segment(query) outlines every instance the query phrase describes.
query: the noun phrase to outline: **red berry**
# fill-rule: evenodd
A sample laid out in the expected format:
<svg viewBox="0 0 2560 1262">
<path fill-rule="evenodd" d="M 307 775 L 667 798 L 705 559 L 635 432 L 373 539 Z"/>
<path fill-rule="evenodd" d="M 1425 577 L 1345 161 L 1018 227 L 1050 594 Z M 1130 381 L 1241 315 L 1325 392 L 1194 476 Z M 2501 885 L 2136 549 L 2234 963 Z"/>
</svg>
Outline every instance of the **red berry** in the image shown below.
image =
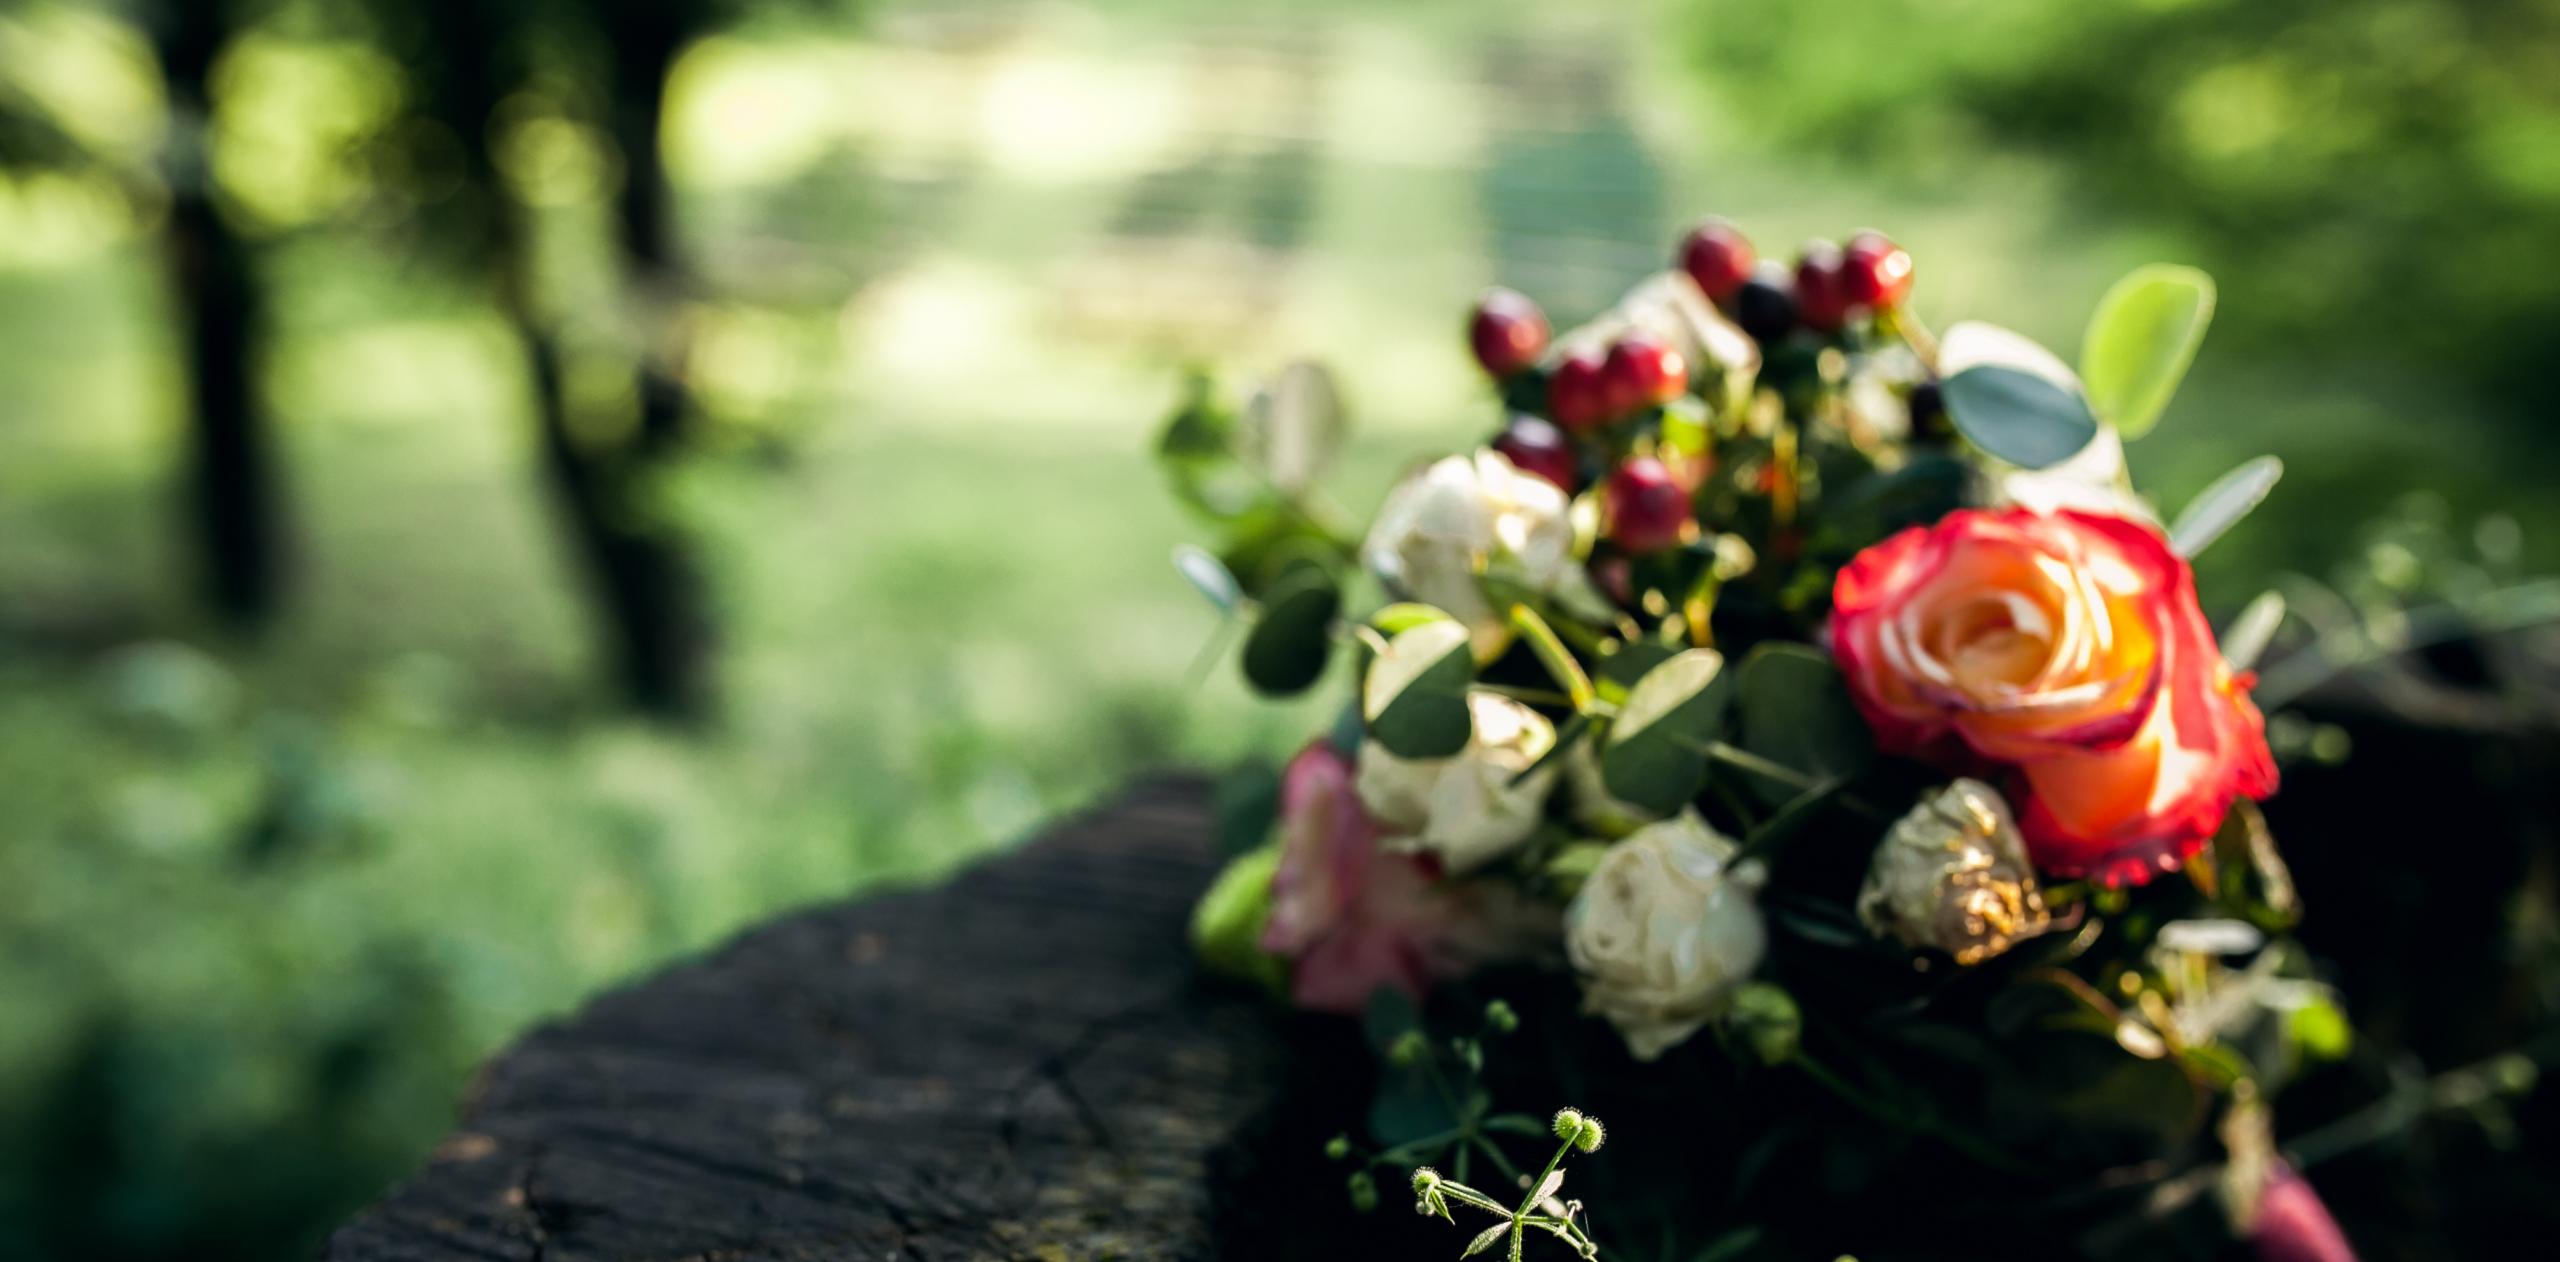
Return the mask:
<svg viewBox="0 0 2560 1262">
<path fill-rule="evenodd" d="M 1652 334 L 1638 331 L 1625 334 L 1612 346 L 1604 362 L 1604 375 L 1613 413 L 1619 415 L 1672 401 L 1686 391 L 1688 384 L 1688 367 L 1679 351 Z"/>
<path fill-rule="evenodd" d="M 1467 331 L 1474 355 L 1487 372 L 1497 379 L 1507 378 L 1531 366 L 1546 349 L 1551 335 L 1548 322 L 1536 303 L 1522 294 L 1501 287 L 1489 290 L 1478 300 Z"/>
<path fill-rule="evenodd" d="M 1842 282 L 1846 296 L 1851 304 L 1882 310 L 1899 306 L 1909 294 L 1913 278 L 1913 265 L 1909 253 L 1879 232 L 1865 231 L 1852 237 L 1843 255 Z"/>
<path fill-rule="evenodd" d="M 1557 364 L 1548 384 L 1549 413 L 1555 422 L 1569 430 L 1579 431 L 1603 425 L 1613 418 L 1612 402 L 1606 382 L 1602 357 L 1588 350 L 1576 350 Z"/>
<path fill-rule="evenodd" d="M 1690 521 L 1690 494 L 1658 459 L 1639 456 L 1620 465 L 1609 478 L 1605 506 L 1607 537 L 1628 552 L 1641 554 L 1679 545 Z"/>
<path fill-rule="evenodd" d="M 1800 254 L 1795 277 L 1795 285 L 1799 316 L 1806 326 L 1822 332 L 1836 331 L 1845 322 L 1850 304 L 1843 275 L 1843 257 L 1838 247 L 1829 241 L 1817 239 L 1806 244 Z"/>
<path fill-rule="evenodd" d="M 1711 217 L 1700 222 L 1685 237 L 1679 251 L 1679 265 L 1712 301 L 1726 303 L 1749 277 L 1757 257 L 1748 239 L 1728 221 Z"/>
<path fill-rule="evenodd" d="M 1555 426 L 1537 417 L 1524 415 L 1515 417 L 1491 446 L 1522 471 L 1548 481 L 1571 495 L 1577 488 L 1577 460 L 1568 438 Z"/>
</svg>

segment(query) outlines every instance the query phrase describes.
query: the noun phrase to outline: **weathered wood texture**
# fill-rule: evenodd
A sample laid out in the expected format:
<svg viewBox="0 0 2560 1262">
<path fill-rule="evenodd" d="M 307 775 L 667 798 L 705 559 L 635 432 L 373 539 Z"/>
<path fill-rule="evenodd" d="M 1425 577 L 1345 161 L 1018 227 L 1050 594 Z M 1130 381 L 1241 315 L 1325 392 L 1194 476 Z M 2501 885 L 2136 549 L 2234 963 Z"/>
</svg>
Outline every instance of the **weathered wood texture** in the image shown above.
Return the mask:
<svg viewBox="0 0 2560 1262">
<path fill-rule="evenodd" d="M 1214 870 L 1204 789 L 1192 781 L 1153 781 L 1021 850 L 976 867 L 945 886 L 820 909 L 754 931 L 714 954 L 600 999 L 573 1019 L 539 1030 L 491 1063 L 455 1131 L 418 1175 L 329 1240 L 324 1256 L 346 1262 L 399 1259 L 1164 1258 L 1232 1255 L 1214 1236 L 1238 1218 L 1214 1205 L 1222 1150 L 1285 1090 L 1284 1042 L 1261 1004 L 1201 983 L 1182 940 L 1189 906 Z"/>
</svg>

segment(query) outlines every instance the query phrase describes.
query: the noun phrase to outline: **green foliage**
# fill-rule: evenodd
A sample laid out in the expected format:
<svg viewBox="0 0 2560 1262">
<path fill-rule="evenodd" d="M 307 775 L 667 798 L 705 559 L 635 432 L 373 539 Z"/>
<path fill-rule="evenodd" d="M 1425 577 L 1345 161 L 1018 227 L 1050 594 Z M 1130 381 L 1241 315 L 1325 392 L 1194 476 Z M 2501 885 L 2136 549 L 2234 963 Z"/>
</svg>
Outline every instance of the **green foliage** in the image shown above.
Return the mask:
<svg viewBox="0 0 2560 1262">
<path fill-rule="evenodd" d="M 1246 641 L 1240 662 L 1245 679 L 1257 689 L 1269 695 L 1286 696 L 1305 690 L 1321 677 L 1331 655 L 1333 622 L 1341 611 L 1341 592 L 1337 583 L 1321 568 L 1309 566 L 1298 569 L 1274 587 L 1264 600 Z"/>
<path fill-rule="evenodd" d="M 2283 475 L 2284 463 L 2273 455 L 2262 455 L 2242 464 L 2214 481 L 2182 509 L 2168 530 L 2173 549 L 2183 556 L 2192 557 L 2201 553 L 2263 501 Z"/>
<path fill-rule="evenodd" d="M 1388 651 L 1372 663 L 1362 689 L 1368 736 L 1392 753 L 1405 758 L 1434 758 L 1452 756 L 1465 747 L 1473 729 L 1465 695 L 1474 678 L 1474 661 L 1466 628 L 1452 620 L 1429 621 L 1404 631 L 1389 642 Z"/>
<path fill-rule="evenodd" d="M 1261 938 L 1271 912 L 1271 884 L 1281 858 L 1278 845 L 1266 845 L 1244 853 L 1228 863 L 1195 907 L 1190 931 L 1192 949 L 1205 966 L 1215 973 L 1265 986 L 1276 993 L 1286 987 L 1286 963 L 1261 949 Z"/>
<path fill-rule="evenodd" d="M 1846 684 L 1826 654 L 1805 644 L 1773 642 L 1756 646 L 1740 665 L 1736 701 L 1744 748 L 1770 764 L 1794 773 L 1792 781 L 1746 772 L 1755 791 L 1772 802 L 1784 802 L 1804 790 L 1808 782 L 1843 781 L 1860 775 L 1875 758 L 1874 739 L 1848 694 Z"/>
<path fill-rule="evenodd" d="M 2214 312 L 2215 288 L 2209 275 L 2190 267 L 2156 264 L 2137 269 L 2119 281 L 2102 297 L 2085 334 L 2079 369 L 2093 407 L 2129 441 L 2147 434 L 2165 410 L 2201 344 Z"/>
<path fill-rule="evenodd" d="M 1632 688 L 1602 752 L 1602 776 L 1610 794 L 1657 815 L 1670 815 L 1694 798 L 1706 780 L 1709 745 L 1721 736 L 1733 689 L 1721 655 L 1710 649 L 1690 649 L 1669 657 L 1643 675 Z"/>
<path fill-rule="evenodd" d="M 1773 152 L 1829 154 L 1881 179 L 1926 182 L 1978 196 L 1984 170 L 2019 152 L 2038 155 L 2091 214 L 2142 227 L 2209 266 L 2225 290 L 2225 324 L 2248 354 L 2325 347 L 2495 394 L 2520 422 L 2557 395 L 2544 332 L 2560 319 L 2560 292 L 2544 280 L 2560 268 L 2560 163 L 2551 62 L 2560 45 L 2560 23 L 2547 5 L 2446 0 L 2255 0 L 2251 3 L 2054 5 L 2037 0 L 1984 0 L 1955 22 L 1932 0 L 1865 0 L 1841 7 L 1692 3 L 1690 47 L 1706 84 Z"/>
<path fill-rule="evenodd" d="M 2097 421 L 2084 397 L 2042 376 L 2002 364 L 1979 364 L 1957 371 L 1942 382 L 1946 406 L 1959 432 L 1987 454 L 2028 469 L 2038 469 L 2062 462 L 2078 452 L 2097 434 Z"/>
</svg>

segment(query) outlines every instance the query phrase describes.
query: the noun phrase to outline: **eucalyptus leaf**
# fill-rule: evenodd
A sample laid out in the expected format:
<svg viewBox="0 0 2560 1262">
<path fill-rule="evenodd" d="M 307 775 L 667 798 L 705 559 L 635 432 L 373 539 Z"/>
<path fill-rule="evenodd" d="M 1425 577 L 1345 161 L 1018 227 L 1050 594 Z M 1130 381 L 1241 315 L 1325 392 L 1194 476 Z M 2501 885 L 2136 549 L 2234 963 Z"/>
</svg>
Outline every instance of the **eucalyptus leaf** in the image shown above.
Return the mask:
<svg viewBox="0 0 2560 1262">
<path fill-rule="evenodd" d="M 1671 815 L 1689 802 L 1705 784 L 1708 745 L 1722 733 L 1733 690 L 1721 655 L 1710 649 L 1691 649 L 1672 655 L 1649 671 L 1631 688 L 1601 756 L 1603 783 L 1612 795 L 1651 814 Z"/>
<path fill-rule="evenodd" d="M 1392 637 L 1412 628 L 1431 622 L 1453 620 L 1451 615 L 1431 605 L 1409 602 L 1397 602 L 1384 606 L 1371 615 L 1368 623 L 1383 634 Z"/>
<path fill-rule="evenodd" d="M 2257 596 L 2218 638 L 2227 666 L 2236 673 L 2250 670 L 2260 658 L 2282 623 L 2286 612 L 2286 603 L 2280 592 L 2270 590 Z"/>
<path fill-rule="evenodd" d="M 1474 677 L 1474 664 L 1468 628 L 1454 621 L 1432 621 L 1407 629 L 1390 639 L 1387 651 L 1372 662 L 1362 683 L 1362 710 L 1368 721 L 1368 735 L 1390 753 L 1406 758 L 1436 758 L 1454 755 L 1465 747 L 1473 729 L 1465 694 Z"/>
<path fill-rule="evenodd" d="M 2192 558 L 2200 553 L 2265 499 L 2284 473 L 2281 460 L 2271 455 L 2261 455 L 2241 464 L 2214 481 L 2182 510 L 2168 532 L 2172 548 L 2181 555 Z"/>
<path fill-rule="evenodd" d="M 1302 691 L 1320 678 L 1332 652 L 1331 625 L 1340 610 L 1341 594 L 1331 575 L 1313 566 L 1294 570 L 1272 590 L 1245 642 L 1241 662 L 1244 675 L 1252 686 L 1268 695 L 1285 696 Z"/>
<path fill-rule="evenodd" d="M 1678 652 L 1676 648 L 1650 640 L 1637 640 L 1623 644 L 1599 662 L 1598 671 L 1601 682 L 1614 684 L 1622 691 L 1632 688 L 1646 674 Z"/>
<path fill-rule="evenodd" d="M 1310 487 L 1329 467 L 1341 445 L 1345 428 L 1339 390 L 1331 373 L 1320 364 L 1302 360 L 1286 367 L 1249 401 L 1242 421 L 1240 447 L 1247 462 L 1284 495 L 1295 497 Z"/>
<path fill-rule="evenodd" d="M 2185 375 L 2211 321 L 2217 298 L 2211 276 L 2192 267 L 2154 263 L 2134 270 L 2109 289 L 2094 312 L 2084 338 L 2080 368 L 2091 404 L 2129 440 L 2142 436 L 2156 424 Z"/>
<path fill-rule="evenodd" d="M 1174 548 L 1172 558 L 1174 566 L 1184 579 L 1222 610 L 1233 612 L 1243 597 L 1242 589 L 1235 577 L 1216 556 L 1195 545 L 1181 544 Z"/>
<path fill-rule="evenodd" d="M 1806 782 L 1847 781 L 1862 773 L 1873 759 L 1873 736 L 1848 694 L 1844 679 L 1828 657 L 1810 646 L 1769 641 L 1754 648 L 1738 668 L 1737 705 L 1743 749 L 1799 774 Z M 1784 804 L 1804 793 L 1804 785 L 1781 782 L 1768 775 L 1747 775 L 1751 791 L 1770 804 Z"/>
<path fill-rule="evenodd" d="M 2084 396 L 2045 377 L 2021 369 L 1997 364 L 1985 364 L 1965 369 L 1941 381 L 1942 397 L 1959 433 L 1987 454 L 2027 469 L 2040 469 L 2062 462 L 2083 449 L 2097 435 L 2098 423 Z"/>
</svg>

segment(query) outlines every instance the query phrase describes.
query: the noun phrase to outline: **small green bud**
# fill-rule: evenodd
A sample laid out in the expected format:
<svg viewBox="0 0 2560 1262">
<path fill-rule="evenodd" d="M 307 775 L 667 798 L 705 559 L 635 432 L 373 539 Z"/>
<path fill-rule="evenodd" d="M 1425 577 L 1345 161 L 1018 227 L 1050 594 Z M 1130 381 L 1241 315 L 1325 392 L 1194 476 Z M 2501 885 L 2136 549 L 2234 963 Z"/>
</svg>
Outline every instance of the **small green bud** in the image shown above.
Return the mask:
<svg viewBox="0 0 2560 1262">
<path fill-rule="evenodd" d="M 1326 1142 L 1323 1150 L 1326 1157 L 1331 1160 L 1338 1161 L 1347 1159 L 1350 1154 L 1351 1146 L 1347 1135 L 1338 1134 Z"/>
<path fill-rule="evenodd" d="M 1347 1181 L 1347 1190 L 1354 1209 L 1364 1213 L 1375 1209 L 1378 1202 L 1378 1192 L 1374 1179 L 1364 1170 L 1352 1174 Z"/>
<path fill-rule="evenodd" d="M 1398 1067 L 1409 1068 L 1420 1064 L 1428 1054 L 1429 1046 L 1427 1037 L 1420 1030 L 1407 1030 L 1396 1038 L 1388 1047 L 1386 1055 L 1390 1063 Z"/>
<path fill-rule="evenodd" d="M 1415 1169 L 1410 1184 L 1417 1198 L 1415 1208 L 1417 1213 L 1426 1216 L 1438 1216 L 1454 1221 L 1447 1207 L 1445 1196 L 1440 1189 L 1442 1179 L 1436 1170 L 1428 1166 Z"/>
<path fill-rule="evenodd" d="M 1555 1137 L 1561 1140 L 1573 1140 L 1578 1136 L 1584 1124 L 1584 1116 L 1577 1110 L 1570 1108 L 1561 1109 L 1554 1115 L 1551 1125 L 1551 1130 Z"/>
<path fill-rule="evenodd" d="M 1575 1149 L 1584 1154 L 1589 1154 L 1597 1151 L 1601 1147 L 1605 1137 L 1605 1130 L 1599 1119 L 1585 1115 L 1581 1128 L 1574 1140 Z"/>
<path fill-rule="evenodd" d="M 1755 982 L 1736 990 L 1726 1017 L 1727 1036 L 1736 1040 L 1764 1064 L 1775 1065 L 1793 1059 L 1801 1039 L 1802 1017 L 1797 1003 L 1785 989 L 1771 983 Z"/>
<path fill-rule="evenodd" d="M 1497 999 L 1488 1003 L 1484 1011 L 1484 1017 L 1487 1027 L 1496 1032 L 1506 1034 L 1515 1032 L 1519 1028 L 1520 1020 L 1515 1010 L 1505 1001 Z"/>
</svg>

